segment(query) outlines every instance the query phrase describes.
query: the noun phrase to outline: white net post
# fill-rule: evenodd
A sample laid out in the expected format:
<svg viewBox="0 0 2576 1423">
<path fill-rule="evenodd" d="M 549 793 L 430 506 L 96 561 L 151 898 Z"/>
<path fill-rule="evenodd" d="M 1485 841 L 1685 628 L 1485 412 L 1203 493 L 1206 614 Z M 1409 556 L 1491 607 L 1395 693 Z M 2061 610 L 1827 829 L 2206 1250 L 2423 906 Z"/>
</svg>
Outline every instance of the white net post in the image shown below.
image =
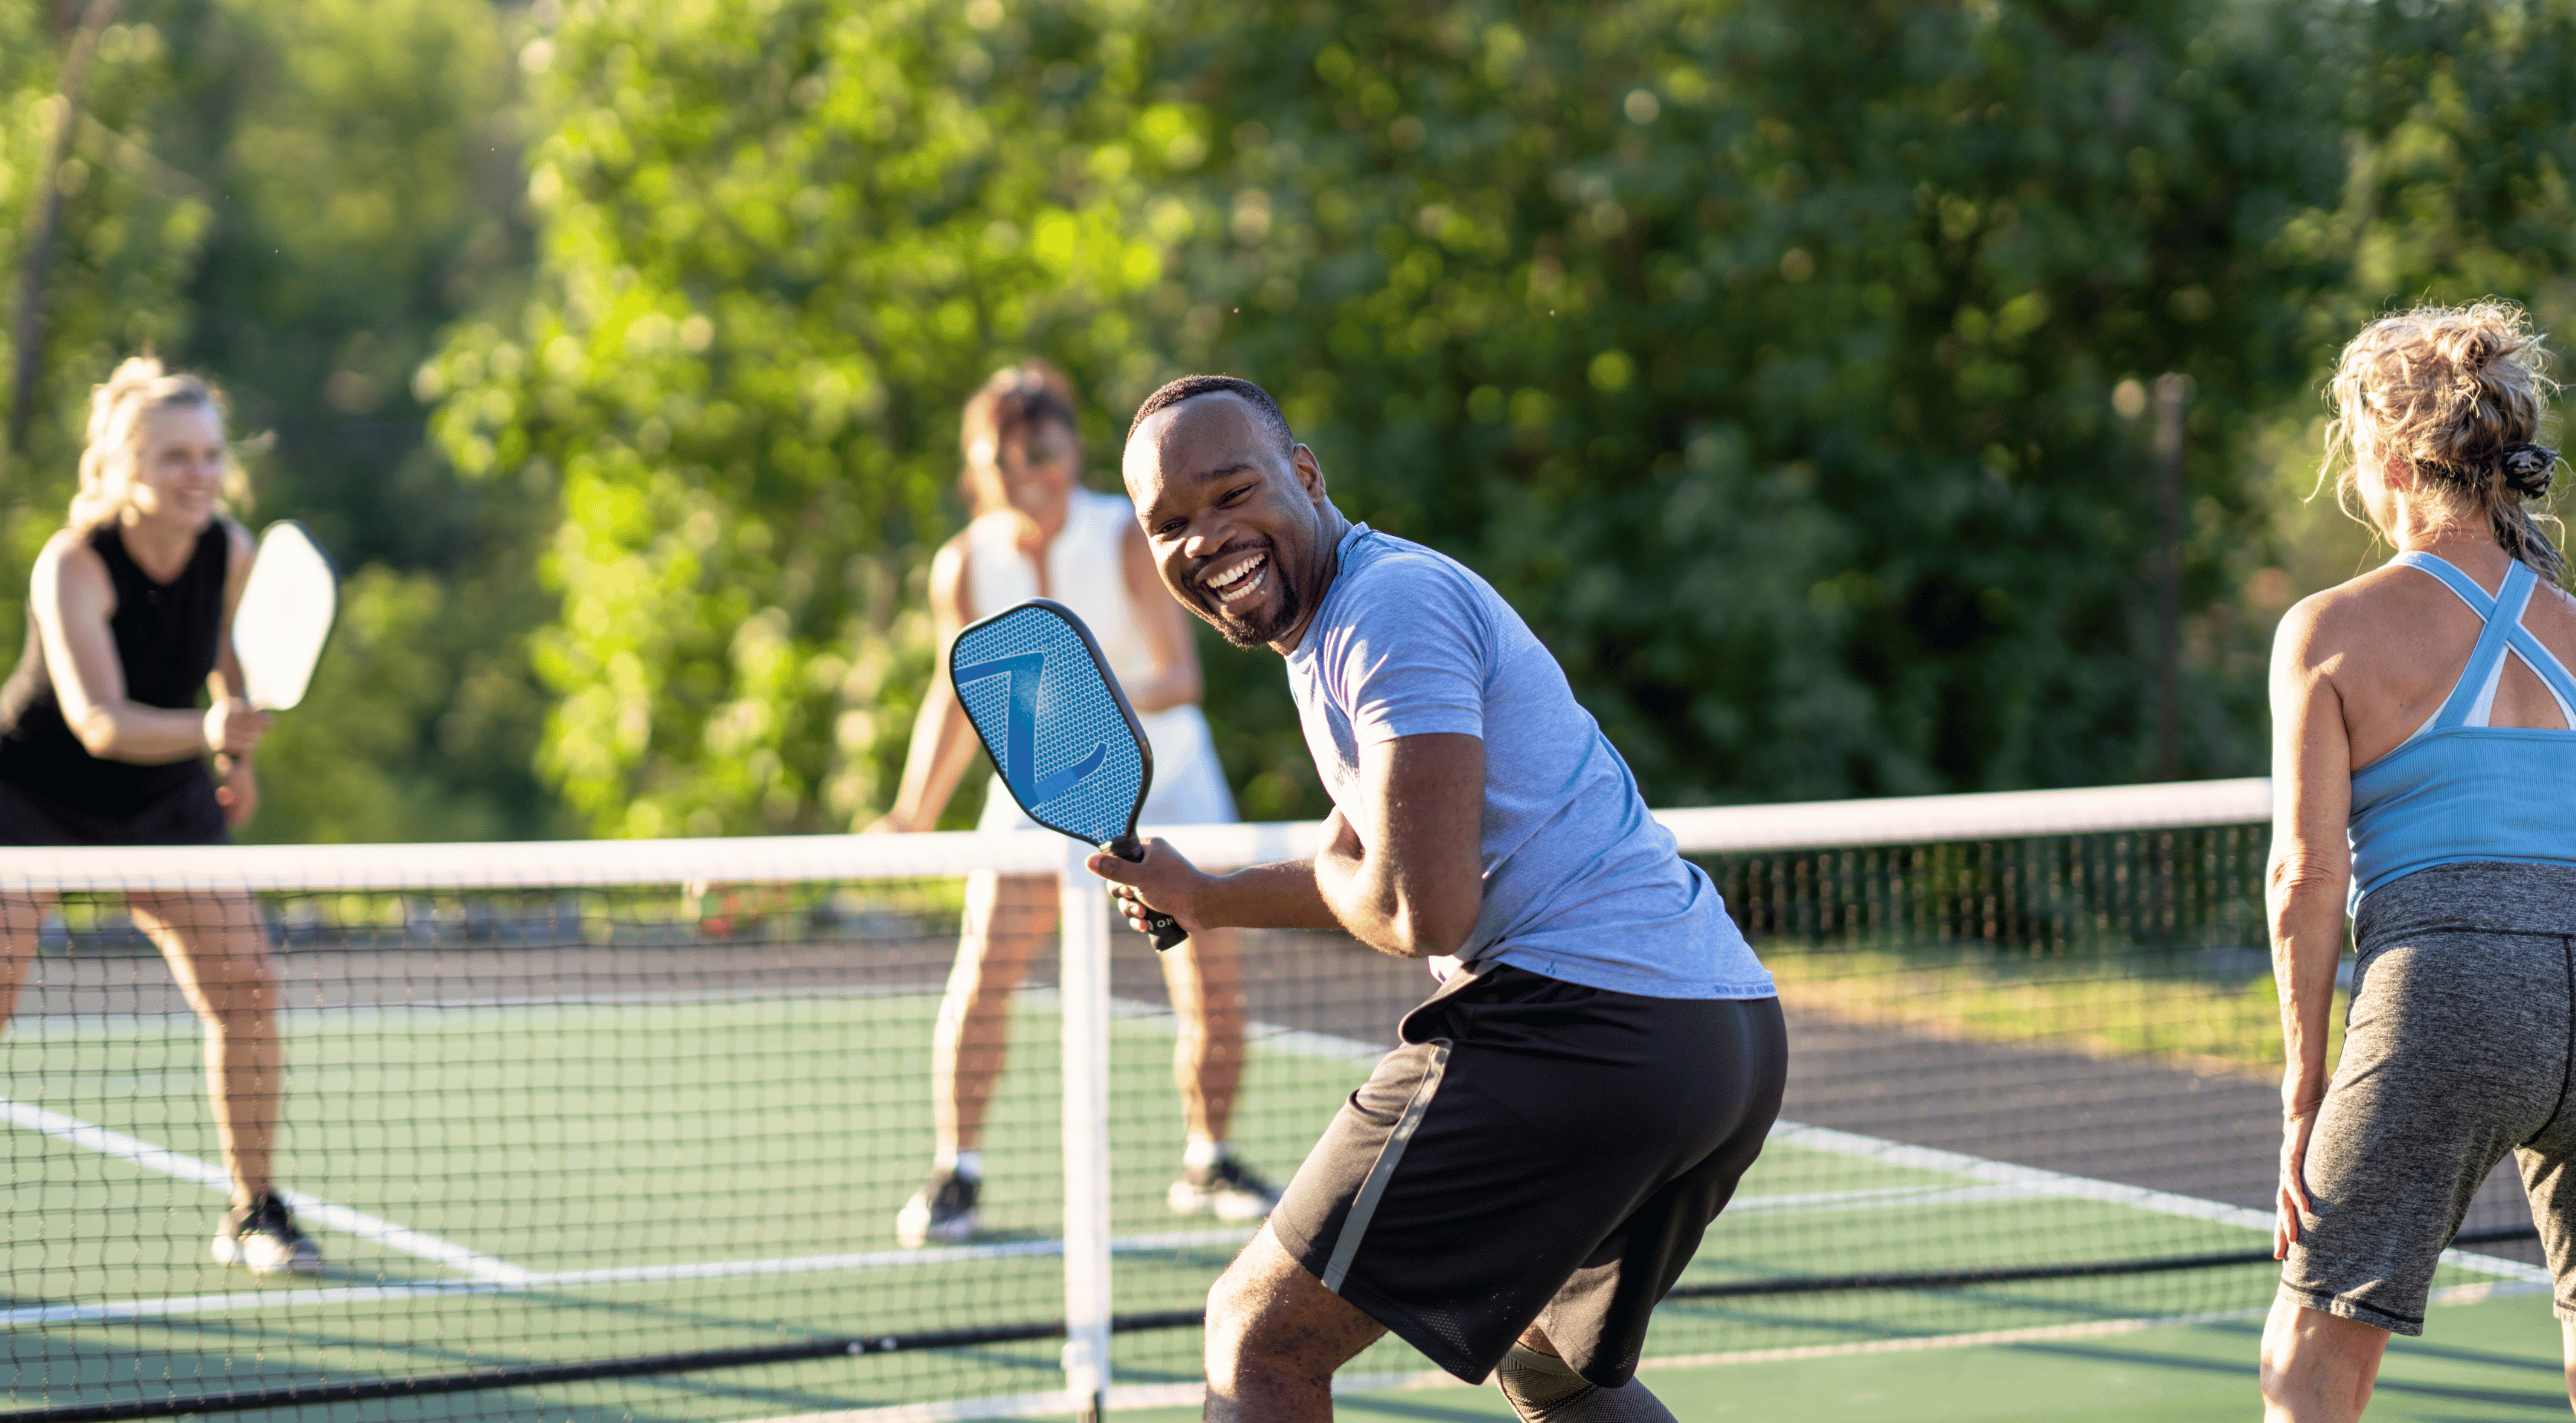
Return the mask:
<svg viewBox="0 0 2576 1423">
<path fill-rule="evenodd" d="M 1065 1185 L 1064 1245 L 1067 1341 L 1064 1350 L 1065 1383 L 1083 1423 L 1098 1423 L 1108 1386 L 1111 1292 L 1109 1100 L 1110 906 L 1101 882 L 1083 867 L 1091 847 L 1066 839 L 1060 879 L 1063 1142 Z"/>
</svg>

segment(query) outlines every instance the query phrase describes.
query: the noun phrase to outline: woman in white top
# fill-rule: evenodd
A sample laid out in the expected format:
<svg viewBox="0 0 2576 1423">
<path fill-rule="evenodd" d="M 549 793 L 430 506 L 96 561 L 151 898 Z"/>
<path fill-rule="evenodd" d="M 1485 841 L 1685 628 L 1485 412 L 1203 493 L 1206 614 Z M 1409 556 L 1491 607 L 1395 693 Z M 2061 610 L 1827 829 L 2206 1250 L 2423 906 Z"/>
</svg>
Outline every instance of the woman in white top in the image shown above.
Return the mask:
<svg viewBox="0 0 2576 1423">
<path fill-rule="evenodd" d="M 1068 382 L 1050 366 L 1034 361 L 996 373 L 968 403 L 961 422 L 965 490 L 976 517 L 934 557 L 930 595 L 943 648 L 966 624 L 1031 597 L 1046 596 L 1074 608 L 1097 638 L 1152 743 L 1155 778 L 1142 818 L 1147 825 L 1233 821 L 1236 814 L 1200 708 L 1201 674 L 1186 616 L 1162 588 L 1127 500 L 1081 487 L 1081 455 Z M 906 1245 L 966 1239 L 975 1229 L 982 1126 L 1007 1053 L 1009 999 L 1056 925 L 1056 888 L 1049 878 L 978 873 L 970 878 L 959 951 L 934 1036 L 935 1161 L 930 1179 L 898 1214 L 897 1235 Z M 1182 1172 L 1168 1193 L 1173 1210 L 1241 1221 L 1266 1216 L 1278 1193 L 1235 1159 L 1225 1140 L 1243 1063 L 1244 1010 L 1238 946 L 1232 933 L 1213 930 L 1159 957 L 1180 1027 L 1174 1066 L 1188 1131 Z M 894 807 L 872 831 L 931 830 L 977 751 L 976 738 L 944 674 L 921 708 Z M 980 824 L 985 829 L 1033 828 L 998 781 L 988 793 Z"/>
</svg>

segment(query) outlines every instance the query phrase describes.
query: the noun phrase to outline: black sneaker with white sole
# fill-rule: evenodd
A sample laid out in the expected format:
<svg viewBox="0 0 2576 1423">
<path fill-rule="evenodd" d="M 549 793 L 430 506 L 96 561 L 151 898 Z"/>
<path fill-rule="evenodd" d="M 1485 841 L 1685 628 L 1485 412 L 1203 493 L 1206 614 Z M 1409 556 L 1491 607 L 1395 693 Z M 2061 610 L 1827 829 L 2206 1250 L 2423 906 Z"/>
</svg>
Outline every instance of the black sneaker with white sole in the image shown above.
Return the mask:
<svg viewBox="0 0 2576 1423">
<path fill-rule="evenodd" d="M 1264 1219 L 1278 1203 L 1281 1192 L 1255 1173 L 1230 1152 L 1208 1167 L 1185 1167 L 1181 1177 L 1169 1186 L 1167 1206 L 1175 1213 L 1212 1216 L 1226 1222 L 1249 1222 Z"/>
<path fill-rule="evenodd" d="M 323 1267 L 319 1246 L 301 1232 L 285 1202 L 272 1192 L 245 1206 L 229 1209 L 222 1219 L 211 1249 L 216 1263 L 245 1268 L 255 1274 L 316 1273 Z"/>
<path fill-rule="evenodd" d="M 959 1243 L 974 1235 L 977 1225 L 978 1178 L 951 1170 L 937 1170 L 898 1212 L 896 1227 L 898 1243 L 910 1249 L 932 1242 Z"/>
</svg>

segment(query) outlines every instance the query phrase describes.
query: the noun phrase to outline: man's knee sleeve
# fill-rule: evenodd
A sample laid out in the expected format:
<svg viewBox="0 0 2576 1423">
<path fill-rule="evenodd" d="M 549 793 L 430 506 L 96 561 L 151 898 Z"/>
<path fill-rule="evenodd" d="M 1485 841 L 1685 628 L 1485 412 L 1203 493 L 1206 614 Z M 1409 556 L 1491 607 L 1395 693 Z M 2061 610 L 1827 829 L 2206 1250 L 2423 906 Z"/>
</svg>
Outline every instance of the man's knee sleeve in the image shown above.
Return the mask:
<svg viewBox="0 0 2576 1423">
<path fill-rule="evenodd" d="M 1620 1388 L 1606 1389 L 1591 1383 L 1558 1358 L 1515 1344 L 1497 1369 L 1497 1383 L 1523 1423 L 1677 1423 L 1672 1413 L 1648 1390 L 1634 1379 Z"/>
</svg>

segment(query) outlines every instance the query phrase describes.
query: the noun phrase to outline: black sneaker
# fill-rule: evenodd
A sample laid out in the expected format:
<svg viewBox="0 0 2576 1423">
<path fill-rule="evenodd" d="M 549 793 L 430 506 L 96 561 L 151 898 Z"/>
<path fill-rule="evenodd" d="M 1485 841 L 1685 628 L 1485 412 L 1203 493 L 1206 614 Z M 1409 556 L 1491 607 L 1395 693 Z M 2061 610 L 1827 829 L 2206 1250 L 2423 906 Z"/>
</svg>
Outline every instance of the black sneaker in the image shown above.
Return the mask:
<svg viewBox="0 0 2576 1423">
<path fill-rule="evenodd" d="M 255 1274 L 293 1273 L 308 1274 L 320 1271 L 323 1261 L 318 1246 L 299 1230 L 288 1207 L 279 1196 L 271 1192 L 245 1207 L 235 1207 L 224 1215 L 212 1244 L 212 1256 L 218 1264 L 243 1267 Z"/>
<path fill-rule="evenodd" d="M 979 1179 L 950 1170 L 938 1170 L 899 1210 L 896 1222 L 897 1241 L 905 1247 L 918 1247 L 930 1242 L 959 1243 L 971 1237 L 976 1229 Z"/>
<path fill-rule="evenodd" d="M 1210 1216 L 1229 1222 L 1250 1222 L 1265 1218 L 1277 1204 L 1281 1193 L 1229 1152 L 1210 1167 L 1187 1167 L 1167 1192 L 1167 1205 L 1176 1213 Z"/>
</svg>

